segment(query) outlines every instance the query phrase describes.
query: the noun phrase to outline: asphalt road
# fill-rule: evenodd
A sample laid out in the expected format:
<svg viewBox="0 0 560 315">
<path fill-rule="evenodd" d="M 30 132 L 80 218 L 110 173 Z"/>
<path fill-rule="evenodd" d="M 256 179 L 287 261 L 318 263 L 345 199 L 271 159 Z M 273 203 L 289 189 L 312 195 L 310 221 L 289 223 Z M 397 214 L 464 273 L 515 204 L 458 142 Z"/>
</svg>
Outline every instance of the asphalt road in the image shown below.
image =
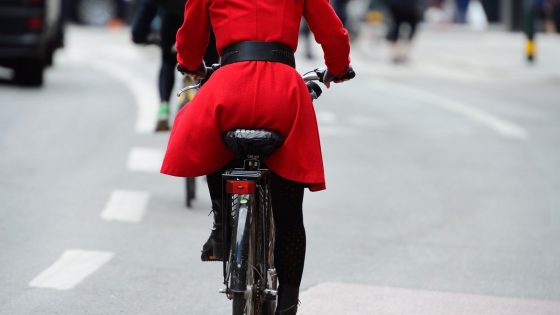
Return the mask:
<svg viewBox="0 0 560 315">
<path fill-rule="evenodd" d="M 474 314 L 560 314 L 560 59 L 560 43 L 557 38 L 541 37 L 539 63 L 530 68 L 521 60 L 522 37 L 499 32 L 475 33 L 455 29 L 427 30 L 419 37 L 412 64 L 396 67 L 387 62 L 386 48 L 376 37 L 376 30 L 366 30 L 366 36 L 353 44 L 352 60 L 358 75 L 354 81 L 326 89 L 316 104 L 325 160 L 328 191 L 307 194 L 304 206 L 308 245 L 300 314 Z M 218 292 L 221 282 L 221 264 L 199 263 L 199 251 L 210 230 L 209 203 L 203 180 L 199 180 L 199 196 L 192 210 L 184 208 L 183 180 L 160 175 L 157 171 L 169 134 L 152 134 L 157 103 L 155 79 L 159 56 L 156 49 L 135 47 L 130 44 L 127 31 L 71 28 L 66 49 L 59 53 L 42 89 L 27 89 L 5 84 L 0 85 L 0 284 L 0 314 L 228 314 L 230 305 Z M 308 70 L 321 65 L 320 59 L 309 61 L 298 57 L 298 70 Z"/>
</svg>

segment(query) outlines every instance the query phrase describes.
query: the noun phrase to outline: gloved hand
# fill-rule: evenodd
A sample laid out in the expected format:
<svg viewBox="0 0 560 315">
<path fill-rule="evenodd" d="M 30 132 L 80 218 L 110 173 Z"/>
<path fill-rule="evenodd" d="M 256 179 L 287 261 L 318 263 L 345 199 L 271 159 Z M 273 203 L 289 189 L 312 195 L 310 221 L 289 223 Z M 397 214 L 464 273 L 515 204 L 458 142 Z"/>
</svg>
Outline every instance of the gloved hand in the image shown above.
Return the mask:
<svg viewBox="0 0 560 315">
<path fill-rule="evenodd" d="M 191 71 L 179 64 L 177 66 L 177 71 L 178 71 L 184 75 L 188 75 L 189 76 L 194 80 L 204 80 L 207 76 L 207 69 L 204 60 L 198 67 L 195 71 Z"/>
<path fill-rule="evenodd" d="M 339 83 L 353 79 L 356 75 L 351 65 L 350 65 L 345 74 L 341 76 L 336 76 L 329 72 L 328 69 L 326 70 L 323 78 L 323 82 L 327 88 L 330 88 L 330 83 L 332 82 Z"/>
</svg>

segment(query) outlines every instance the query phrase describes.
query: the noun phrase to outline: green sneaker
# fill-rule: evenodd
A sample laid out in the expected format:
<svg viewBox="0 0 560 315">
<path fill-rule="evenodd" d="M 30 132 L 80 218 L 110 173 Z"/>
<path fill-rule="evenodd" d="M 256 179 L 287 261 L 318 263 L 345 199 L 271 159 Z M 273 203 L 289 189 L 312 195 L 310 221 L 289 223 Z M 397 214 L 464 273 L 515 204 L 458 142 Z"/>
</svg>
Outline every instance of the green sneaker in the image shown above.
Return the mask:
<svg viewBox="0 0 560 315">
<path fill-rule="evenodd" d="M 169 122 L 169 112 L 170 114 L 169 106 L 167 102 L 162 102 L 159 108 L 158 114 L 158 118 L 155 131 L 157 132 L 168 131 L 170 130 Z"/>
</svg>

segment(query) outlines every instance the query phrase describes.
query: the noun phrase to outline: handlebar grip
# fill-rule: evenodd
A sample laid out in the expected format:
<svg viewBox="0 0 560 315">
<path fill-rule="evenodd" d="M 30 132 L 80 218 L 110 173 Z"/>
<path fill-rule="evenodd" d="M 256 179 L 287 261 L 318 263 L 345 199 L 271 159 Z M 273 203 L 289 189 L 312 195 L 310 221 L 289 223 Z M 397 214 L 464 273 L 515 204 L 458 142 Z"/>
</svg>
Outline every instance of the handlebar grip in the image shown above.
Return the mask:
<svg viewBox="0 0 560 315">
<path fill-rule="evenodd" d="M 354 72 L 353 68 L 350 68 L 349 71 L 346 72 L 345 75 L 336 79 L 345 80 L 349 80 L 353 79 L 356 75 L 355 70 Z"/>
<path fill-rule="evenodd" d="M 325 83 L 325 81 L 332 82 L 339 82 L 346 81 L 352 79 L 357 75 L 351 66 L 350 67 L 344 75 L 338 77 L 334 76 L 330 73 L 328 71 L 326 68 L 316 69 L 315 72 L 319 78 L 319 81 Z"/>
<path fill-rule="evenodd" d="M 327 73 L 327 69 L 325 68 L 317 68 L 319 69 L 315 69 L 314 71 L 319 79 L 319 83 L 320 82 L 324 83 L 324 80 Z"/>
</svg>

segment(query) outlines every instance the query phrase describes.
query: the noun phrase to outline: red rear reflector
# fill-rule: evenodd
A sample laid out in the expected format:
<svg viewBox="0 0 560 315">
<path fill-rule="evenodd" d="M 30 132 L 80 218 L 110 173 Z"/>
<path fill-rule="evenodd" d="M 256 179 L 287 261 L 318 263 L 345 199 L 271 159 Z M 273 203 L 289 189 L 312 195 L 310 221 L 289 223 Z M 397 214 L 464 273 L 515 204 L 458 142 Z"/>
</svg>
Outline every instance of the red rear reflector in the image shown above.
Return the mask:
<svg viewBox="0 0 560 315">
<path fill-rule="evenodd" d="M 256 190 L 256 187 L 255 182 L 249 181 L 227 181 L 226 185 L 226 189 L 227 193 L 234 194 L 254 194 Z"/>
<path fill-rule="evenodd" d="M 44 22 L 43 18 L 32 18 L 27 21 L 27 27 L 30 29 L 38 29 L 42 27 L 44 23 Z"/>
</svg>

